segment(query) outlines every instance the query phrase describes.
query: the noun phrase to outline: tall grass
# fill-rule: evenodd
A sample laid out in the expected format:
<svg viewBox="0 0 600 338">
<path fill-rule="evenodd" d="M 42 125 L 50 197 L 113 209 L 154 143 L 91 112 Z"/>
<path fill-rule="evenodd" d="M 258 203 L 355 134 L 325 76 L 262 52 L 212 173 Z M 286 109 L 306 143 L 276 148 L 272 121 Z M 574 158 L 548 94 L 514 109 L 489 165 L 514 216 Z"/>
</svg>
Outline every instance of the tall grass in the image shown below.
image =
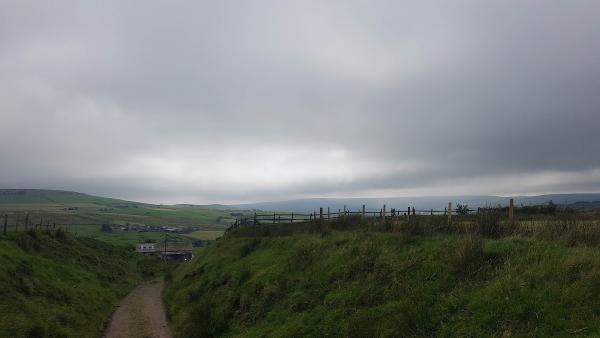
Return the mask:
<svg viewBox="0 0 600 338">
<path fill-rule="evenodd" d="M 551 232 L 557 241 L 537 240 L 551 235 L 537 231 L 542 224 L 535 223 L 525 237 L 517 234 L 528 224 L 492 218 L 480 219 L 475 216 L 448 226 L 444 219 L 419 217 L 409 222 L 399 219 L 386 221 L 371 219 L 364 223 L 351 219 L 319 223 L 272 226 L 230 233 L 202 252 L 196 260 L 177 269 L 168 283 L 165 295 L 169 314 L 177 337 L 212 337 L 216 336 L 253 337 L 275 336 L 280 337 L 394 337 L 591 336 L 600 336 L 600 248 L 568 246 L 564 235 L 581 228 L 567 219 Z"/>
<path fill-rule="evenodd" d="M 265 225 L 245 227 L 228 233 L 228 237 L 248 237 L 291 236 L 301 234 L 318 233 L 324 236 L 334 231 L 358 231 L 394 233 L 406 239 L 416 236 L 439 234 L 467 234 L 479 236 L 486 238 L 499 238 L 513 236 L 521 236 L 561 242 L 570 245 L 600 245 L 600 217 L 573 213 L 566 213 L 554 215 L 528 216 L 509 220 L 505 213 L 496 209 L 489 209 L 473 215 L 455 216 L 450 224 L 445 216 L 436 216 L 424 215 L 414 216 L 409 219 L 405 216 L 401 217 L 384 219 L 376 217 L 362 218 L 356 215 L 337 218 L 330 220 L 319 220 L 303 223 Z"/>
</svg>

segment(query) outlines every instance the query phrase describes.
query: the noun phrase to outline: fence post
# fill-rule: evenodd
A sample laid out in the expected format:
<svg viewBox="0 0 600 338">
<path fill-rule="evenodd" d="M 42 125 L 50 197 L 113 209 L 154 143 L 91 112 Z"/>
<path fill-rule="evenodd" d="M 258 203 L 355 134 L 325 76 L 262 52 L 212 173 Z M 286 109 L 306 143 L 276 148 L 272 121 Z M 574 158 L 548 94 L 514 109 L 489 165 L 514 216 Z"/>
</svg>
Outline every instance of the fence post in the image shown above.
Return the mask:
<svg viewBox="0 0 600 338">
<path fill-rule="evenodd" d="M 294 220 L 294 214 L 292 211 L 291 216 L 290 223 L 292 224 Z"/>
<path fill-rule="evenodd" d="M 323 207 L 320 207 L 319 216 L 322 221 L 323 218 Z"/>
<path fill-rule="evenodd" d="M 407 220 L 410 220 L 410 214 L 411 212 L 410 207 L 407 207 Z"/>
<path fill-rule="evenodd" d="M 273 214 L 272 224 L 275 224 L 276 217 L 276 213 Z"/>
<path fill-rule="evenodd" d="M 327 220 L 331 219 L 330 218 L 330 207 L 328 207 L 327 210 Z"/>
<path fill-rule="evenodd" d="M 386 211 L 386 206 L 384 203 L 383 207 L 382 211 L 383 209 L 383 218 L 385 221 Z"/>
<path fill-rule="evenodd" d="M 4 217 L 4 227 L 3 231 L 4 235 L 7 235 L 7 214 L 5 214 Z"/>
<path fill-rule="evenodd" d="M 366 209 L 364 203 L 362 206 L 362 217 L 365 218 L 366 214 Z"/>
<path fill-rule="evenodd" d="M 512 198 L 510 198 L 509 203 L 509 208 L 508 212 L 510 214 L 508 215 L 510 220 L 512 220 L 514 216 L 514 199 Z"/>
<path fill-rule="evenodd" d="M 448 213 L 447 213 L 448 215 L 448 225 L 452 224 L 451 223 L 452 217 L 452 202 L 449 202 L 448 205 L 448 209 L 447 207 Z"/>
<path fill-rule="evenodd" d="M 414 207 L 412 207 L 412 215 L 415 216 L 416 216 L 416 211 Z"/>
</svg>

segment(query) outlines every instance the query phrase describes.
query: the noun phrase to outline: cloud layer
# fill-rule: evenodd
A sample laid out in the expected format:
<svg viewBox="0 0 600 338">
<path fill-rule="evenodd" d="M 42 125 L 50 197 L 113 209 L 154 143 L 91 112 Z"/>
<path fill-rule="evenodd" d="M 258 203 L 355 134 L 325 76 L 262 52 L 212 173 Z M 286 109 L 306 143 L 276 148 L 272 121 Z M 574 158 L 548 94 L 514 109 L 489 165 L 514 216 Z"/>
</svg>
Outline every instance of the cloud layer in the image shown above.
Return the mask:
<svg viewBox="0 0 600 338">
<path fill-rule="evenodd" d="M 600 191 L 600 25 L 600 4 L 592 1 L 513 1 L 493 2 L 469 1 L 287 1 L 139 2 L 105 1 L 92 4 L 72 1 L 2 1 L 0 9 L 0 187 L 58 188 L 153 202 L 241 202 L 314 196 L 382 196 L 416 194 L 511 194 Z"/>
</svg>

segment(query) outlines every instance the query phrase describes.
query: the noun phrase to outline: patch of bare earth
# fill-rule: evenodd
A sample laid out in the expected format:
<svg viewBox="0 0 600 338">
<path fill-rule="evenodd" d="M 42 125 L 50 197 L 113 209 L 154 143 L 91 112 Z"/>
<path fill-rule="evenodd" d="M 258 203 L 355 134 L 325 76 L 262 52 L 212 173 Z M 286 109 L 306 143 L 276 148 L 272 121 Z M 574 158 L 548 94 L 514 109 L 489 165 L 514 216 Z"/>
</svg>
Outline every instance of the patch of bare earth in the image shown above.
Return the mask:
<svg viewBox="0 0 600 338">
<path fill-rule="evenodd" d="M 156 280 L 151 282 L 143 284 L 132 291 L 123 301 L 113 315 L 108 328 L 105 333 L 105 338 L 171 338 L 172 336 L 168 327 L 161 295 L 162 294 L 163 284 L 162 280 Z"/>
</svg>

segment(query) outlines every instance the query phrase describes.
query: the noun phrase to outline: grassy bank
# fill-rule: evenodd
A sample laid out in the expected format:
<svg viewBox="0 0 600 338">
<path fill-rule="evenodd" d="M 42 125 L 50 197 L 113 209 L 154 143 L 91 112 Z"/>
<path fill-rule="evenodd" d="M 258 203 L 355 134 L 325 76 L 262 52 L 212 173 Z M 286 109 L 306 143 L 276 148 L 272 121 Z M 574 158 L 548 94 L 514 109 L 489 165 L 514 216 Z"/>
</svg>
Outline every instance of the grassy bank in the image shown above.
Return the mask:
<svg viewBox="0 0 600 338">
<path fill-rule="evenodd" d="M 90 238 L 76 237 L 62 231 L 47 232 L 43 231 L 13 233 L 0 237 L 0 337 L 100 337 L 115 306 L 133 287 L 144 279 L 162 274 L 163 265 L 160 261 L 140 256 L 131 251 L 121 247 L 116 247 Z"/>
<path fill-rule="evenodd" d="M 172 276 L 165 294 L 171 321 L 178 337 L 243 336 L 337 337 L 446 336 L 600 336 L 600 249 L 591 246 L 595 240 L 592 229 L 567 220 L 557 220 L 553 227 L 500 222 L 489 215 L 451 228 L 435 220 L 408 223 L 396 222 L 363 224 L 357 219 L 322 225 L 316 224 L 248 229 L 228 234 L 203 252 L 191 264 L 180 267 Z"/>
</svg>

